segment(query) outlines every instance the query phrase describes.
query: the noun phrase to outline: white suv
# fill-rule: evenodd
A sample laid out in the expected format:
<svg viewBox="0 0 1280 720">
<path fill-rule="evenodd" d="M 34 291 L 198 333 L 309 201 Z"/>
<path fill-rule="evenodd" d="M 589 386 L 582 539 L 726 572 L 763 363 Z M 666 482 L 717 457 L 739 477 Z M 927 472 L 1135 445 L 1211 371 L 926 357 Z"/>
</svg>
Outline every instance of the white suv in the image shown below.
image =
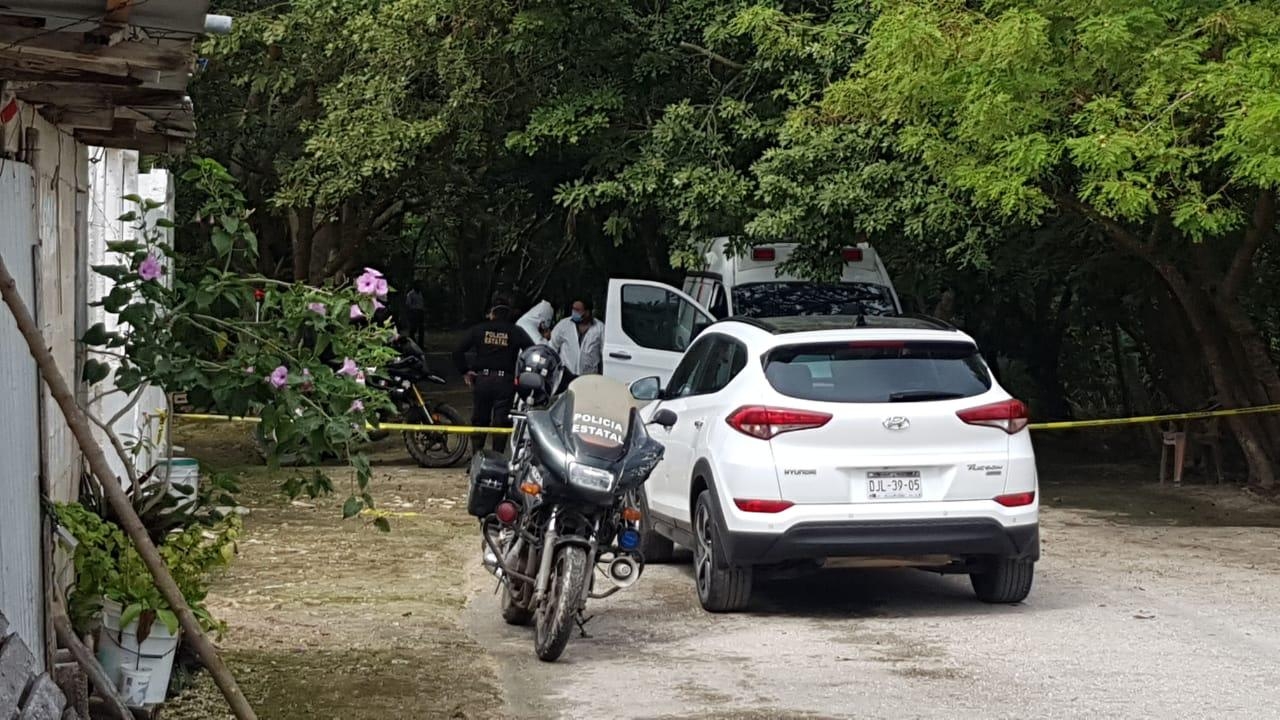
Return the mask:
<svg viewBox="0 0 1280 720">
<path fill-rule="evenodd" d="M 971 337 L 937 320 L 914 317 L 800 316 L 770 319 L 730 318 L 701 331 L 664 385 L 656 376 L 635 380 L 631 390 L 638 400 L 652 401 L 642 410 L 646 421 L 659 407 L 674 410 L 680 421 L 655 435 L 666 447 L 665 458 L 646 483 L 645 558 L 657 562 L 671 553 L 672 541 L 693 549 L 699 599 L 708 611 L 733 611 L 748 604 L 754 569 L 842 558 L 843 565 L 911 566 L 970 575 L 977 596 L 987 602 L 1014 603 L 1028 596 L 1039 554 L 1037 474 L 1025 407 L 997 385 Z"/>
</svg>

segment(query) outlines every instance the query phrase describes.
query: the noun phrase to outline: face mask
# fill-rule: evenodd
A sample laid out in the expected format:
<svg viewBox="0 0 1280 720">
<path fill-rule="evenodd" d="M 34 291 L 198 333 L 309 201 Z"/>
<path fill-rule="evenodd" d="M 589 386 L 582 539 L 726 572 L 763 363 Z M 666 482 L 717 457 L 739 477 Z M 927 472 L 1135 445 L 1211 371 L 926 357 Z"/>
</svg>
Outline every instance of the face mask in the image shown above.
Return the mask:
<svg viewBox="0 0 1280 720">
<path fill-rule="evenodd" d="M 572 322 L 576 323 L 580 323 L 583 319 L 582 313 L 575 311 L 574 310 L 571 314 L 571 318 Z"/>
</svg>

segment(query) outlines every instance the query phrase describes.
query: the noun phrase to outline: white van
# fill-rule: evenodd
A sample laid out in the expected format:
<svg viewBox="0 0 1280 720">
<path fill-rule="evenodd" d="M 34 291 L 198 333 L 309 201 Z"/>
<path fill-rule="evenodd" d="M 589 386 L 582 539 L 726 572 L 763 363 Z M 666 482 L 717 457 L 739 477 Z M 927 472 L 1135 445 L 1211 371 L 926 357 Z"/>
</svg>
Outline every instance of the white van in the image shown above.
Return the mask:
<svg viewBox="0 0 1280 720">
<path fill-rule="evenodd" d="M 729 238 L 720 237 L 709 242 L 703 269 L 687 273 L 682 290 L 719 319 L 734 315 L 765 317 L 824 314 L 844 314 L 850 306 L 859 303 L 866 314 L 883 315 L 901 313 L 901 305 L 886 268 L 873 248 L 866 242 L 842 249 L 844 265 L 840 281 L 835 284 L 820 284 L 781 272 L 779 268 L 789 260 L 797 244 L 791 243 L 754 246 L 747 254 L 735 256 L 730 251 Z"/>
<path fill-rule="evenodd" d="M 844 249 L 845 267 L 839 284 L 816 283 L 778 272 L 778 267 L 789 258 L 796 244 L 774 244 L 754 247 L 744 258 L 728 254 L 728 238 L 717 238 L 710 243 L 705 268 L 688 274 L 682 291 L 657 281 L 610 279 L 606 306 L 603 369 L 605 375 L 625 383 L 656 374 L 665 384 L 689 344 L 702 328 L 716 320 L 733 315 L 764 318 L 803 315 L 891 315 L 901 313 L 902 306 L 883 263 L 871 247 L 864 243 Z"/>
</svg>

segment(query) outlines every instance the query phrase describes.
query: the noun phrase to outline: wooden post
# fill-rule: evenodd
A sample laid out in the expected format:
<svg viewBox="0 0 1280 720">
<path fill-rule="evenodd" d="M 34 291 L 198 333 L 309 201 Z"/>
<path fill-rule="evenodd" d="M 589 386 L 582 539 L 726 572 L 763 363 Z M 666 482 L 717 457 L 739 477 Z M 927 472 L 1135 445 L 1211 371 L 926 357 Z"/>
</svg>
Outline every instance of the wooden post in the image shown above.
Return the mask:
<svg viewBox="0 0 1280 720">
<path fill-rule="evenodd" d="M 17 290 L 15 281 L 0 256 L 0 294 L 8 306 L 52 396 L 57 403 L 103 492 L 152 576 L 157 588 L 178 617 L 184 634 L 224 695 L 230 708 L 238 720 L 256 720 L 257 716 L 213 645 L 205 635 L 134 510 L 118 479 L 112 472 L 101 447 L 95 439 L 86 415 L 76 402 L 72 391 L 58 369 L 56 362 L 29 310 Z"/>
</svg>

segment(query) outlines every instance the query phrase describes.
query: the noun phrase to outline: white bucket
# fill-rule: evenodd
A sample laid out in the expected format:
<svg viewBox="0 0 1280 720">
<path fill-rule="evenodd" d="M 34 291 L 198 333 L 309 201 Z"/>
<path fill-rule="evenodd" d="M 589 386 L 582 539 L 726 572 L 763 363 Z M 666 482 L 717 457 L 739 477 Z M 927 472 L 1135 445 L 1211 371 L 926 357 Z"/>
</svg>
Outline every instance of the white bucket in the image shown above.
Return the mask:
<svg viewBox="0 0 1280 720">
<path fill-rule="evenodd" d="M 177 457 L 158 460 L 154 474 L 154 482 L 169 482 L 169 494 L 179 500 L 179 505 L 187 505 L 194 501 L 197 495 L 200 477 L 200 473 L 198 461 L 194 459 Z"/>
<path fill-rule="evenodd" d="M 126 685 L 125 669 L 146 673 L 147 679 L 143 705 L 161 704 L 165 699 L 179 636 L 170 634 L 164 624 L 158 620 L 153 623 L 149 637 L 139 645 L 137 638 L 137 625 L 136 620 L 123 630 L 119 627 L 122 609 L 119 604 L 109 600 L 104 602 L 102 626 L 98 633 L 97 658 L 104 669 L 116 669 L 117 676 L 113 678 L 122 692 Z"/>
<path fill-rule="evenodd" d="M 118 689 L 120 694 L 129 707 L 140 708 L 147 705 L 147 695 L 149 690 L 151 674 L 148 670 L 141 670 L 133 669 L 127 666 L 121 666 L 120 670 L 121 682 Z"/>
</svg>

